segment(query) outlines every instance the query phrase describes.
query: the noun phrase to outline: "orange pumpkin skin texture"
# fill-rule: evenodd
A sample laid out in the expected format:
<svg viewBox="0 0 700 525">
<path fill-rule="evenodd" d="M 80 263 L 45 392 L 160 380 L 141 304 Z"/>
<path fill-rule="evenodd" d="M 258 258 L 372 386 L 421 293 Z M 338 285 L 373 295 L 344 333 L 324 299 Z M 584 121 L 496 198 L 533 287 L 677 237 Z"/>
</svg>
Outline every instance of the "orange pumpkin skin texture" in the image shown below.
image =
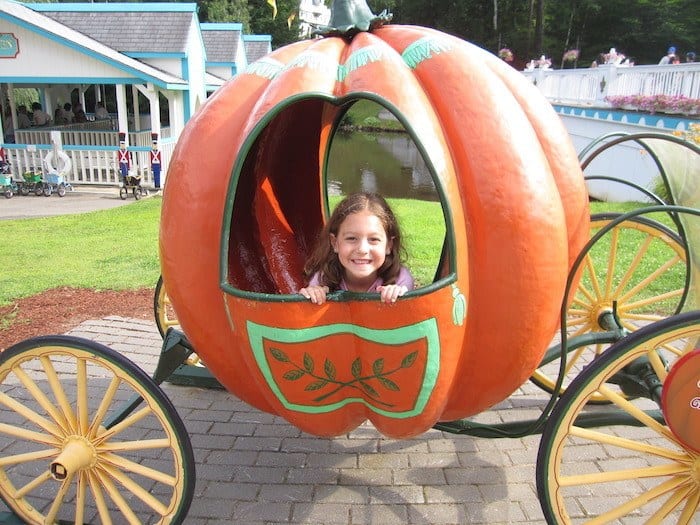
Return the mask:
<svg viewBox="0 0 700 525">
<path fill-rule="evenodd" d="M 420 434 L 438 422 L 474 415 L 507 398 L 537 367 L 555 331 L 570 265 L 588 238 L 588 203 L 578 160 L 559 117 L 533 86 L 494 56 L 470 44 L 432 30 L 410 26 L 385 26 L 371 33 L 359 33 L 351 40 L 335 37 L 297 43 L 275 51 L 219 89 L 186 126 L 170 164 L 161 220 L 160 245 L 163 279 L 185 334 L 211 371 L 228 390 L 259 409 L 278 414 L 309 433 L 325 436 L 342 435 L 368 419 L 383 433 L 396 438 Z M 394 306 L 351 297 L 316 306 L 291 294 L 302 285 L 301 266 L 324 219 L 324 165 L 327 145 L 342 104 L 356 98 L 371 98 L 395 112 L 424 153 L 442 195 L 453 253 L 449 274 L 435 286 L 400 299 Z M 460 298 L 466 297 L 466 318 L 459 315 Z"/>
</svg>

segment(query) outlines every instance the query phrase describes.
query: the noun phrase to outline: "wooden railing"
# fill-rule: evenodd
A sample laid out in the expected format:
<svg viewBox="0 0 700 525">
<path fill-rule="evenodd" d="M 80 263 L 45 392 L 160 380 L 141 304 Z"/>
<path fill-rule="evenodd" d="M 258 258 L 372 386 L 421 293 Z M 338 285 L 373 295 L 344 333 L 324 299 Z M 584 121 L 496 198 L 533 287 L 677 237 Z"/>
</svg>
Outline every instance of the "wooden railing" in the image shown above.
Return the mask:
<svg viewBox="0 0 700 525">
<path fill-rule="evenodd" d="M 538 69 L 523 72 L 542 92 L 553 103 L 603 107 L 609 107 L 605 97 L 612 96 L 641 95 L 657 95 L 680 96 L 692 99 L 700 99 L 700 63 L 687 64 L 655 66 L 625 66 L 605 65 L 594 68 L 568 69 L 555 70 L 549 69 Z"/>
</svg>

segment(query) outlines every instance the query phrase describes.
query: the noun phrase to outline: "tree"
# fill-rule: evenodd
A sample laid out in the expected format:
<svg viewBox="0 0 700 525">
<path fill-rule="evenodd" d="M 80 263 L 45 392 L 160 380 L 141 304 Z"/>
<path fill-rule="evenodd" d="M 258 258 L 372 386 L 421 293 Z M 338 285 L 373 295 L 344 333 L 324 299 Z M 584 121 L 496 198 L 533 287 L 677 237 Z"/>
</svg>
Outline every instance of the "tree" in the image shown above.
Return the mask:
<svg viewBox="0 0 700 525">
<path fill-rule="evenodd" d="M 245 29 L 250 27 L 250 16 L 247 0 L 203 0 L 198 2 L 200 22 L 235 22 L 242 23 Z"/>
</svg>

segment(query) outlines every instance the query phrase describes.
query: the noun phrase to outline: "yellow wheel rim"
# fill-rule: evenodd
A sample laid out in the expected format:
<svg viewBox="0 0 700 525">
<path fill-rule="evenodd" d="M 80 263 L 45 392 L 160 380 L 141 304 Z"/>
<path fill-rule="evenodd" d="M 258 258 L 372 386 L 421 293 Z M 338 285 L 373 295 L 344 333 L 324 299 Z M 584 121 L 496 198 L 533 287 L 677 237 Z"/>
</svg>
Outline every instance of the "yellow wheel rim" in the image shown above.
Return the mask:
<svg viewBox="0 0 700 525">
<path fill-rule="evenodd" d="M 643 217 L 636 217 L 622 222 L 608 232 L 592 249 L 586 256 L 582 266 L 582 275 L 567 314 L 567 333 L 569 339 L 593 332 L 605 331 L 599 321 L 601 315 L 613 310 L 613 301 L 617 301 L 617 315 L 624 328 L 632 332 L 647 324 L 664 319 L 676 313 L 684 292 L 686 271 L 686 252 L 680 238 L 673 232 L 661 224 Z M 610 345 L 601 343 L 578 348 L 567 355 L 565 376 L 561 391 L 593 360 Z M 532 377 L 533 382 L 549 392 L 554 392 L 559 372 L 560 363 L 558 359 L 535 371 Z M 610 223 L 617 215 L 597 215 L 591 219 L 591 236 Z M 624 239 L 626 244 L 631 242 L 637 249 L 633 253 L 621 253 L 620 247 Z M 672 283 L 670 288 L 657 285 L 662 276 Z M 595 403 L 606 401 L 596 396 L 590 400 Z"/>
<path fill-rule="evenodd" d="M 175 523 L 181 520 L 189 506 L 194 482 L 192 451 L 183 425 L 167 398 L 137 367 L 115 352 L 91 342 L 69 337 L 47 337 L 27 341 L 4 351 L 0 368 L 0 496 L 17 515 L 27 523 L 38 524 L 59 522 L 82 523 Z M 115 412 L 132 396 L 141 396 L 144 401 L 123 420 L 110 424 Z"/>
<path fill-rule="evenodd" d="M 664 422 L 659 423 L 660 409 L 652 400 L 625 396 L 615 382 L 623 368 L 641 357 L 646 358 L 657 378 L 663 383 L 672 364 L 681 356 L 695 348 L 700 337 L 700 311 L 673 317 L 642 329 L 626 338 L 600 357 L 586 372 L 572 383 L 556 406 L 543 435 L 538 458 L 537 477 L 540 500 L 549 523 L 624 523 L 626 519 L 647 523 L 697 524 L 700 496 L 700 455 L 684 447 Z M 639 426 L 608 423 L 604 426 L 587 428 L 579 418 L 592 410 L 626 416 L 637 422 Z M 586 408 L 594 396 L 604 397 L 612 406 Z"/>
</svg>

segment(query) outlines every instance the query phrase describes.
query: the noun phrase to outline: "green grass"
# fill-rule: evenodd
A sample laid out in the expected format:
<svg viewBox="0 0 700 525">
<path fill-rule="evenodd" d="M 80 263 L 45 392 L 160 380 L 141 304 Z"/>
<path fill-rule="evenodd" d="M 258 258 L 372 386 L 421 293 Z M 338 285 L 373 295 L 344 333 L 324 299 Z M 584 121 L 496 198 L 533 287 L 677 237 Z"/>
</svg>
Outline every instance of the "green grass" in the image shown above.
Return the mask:
<svg viewBox="0 0 700 525">
<path fill-rule="evenodd" d="M 64 286 L 102 290 L 137 289 L 155 285 L 160 273 L 157 242 L 161 201 L 159 196 L 108 210 L 82 214 L 34 219 L 24 219 L 0 222 L 0 232 L 4 245 L 0 253 L 0 305 L 5 305 L 17 299 L 33 295 L 52 288 Z"/>
<path fill-rule="evenodd" d="M 25 219 L 0 222 L 0 230 L 4 243 L 0 256 L 0 306 L 9 304 L 18 299 L 37 294 L 49 289 L 64 286 L 102 290 L 136 289 L 154 286 L 160 274 L 158 254 L 158 235 L 161 201 L 158 196 L 109 210 L 83 214 L 37 219 Z M 445 232 L 440 203 L 400 199 L 389 200 L 401 224 L 408 256 L 407 263 L 419 284 L 424 285 L 432 281 L 438 262 Z M 591 212 L 622 212 L 638 207 L 633 203 L 617 204 L 593 203 Z M 621 248 L 621 253 L 633 254 L 636 248 L 632 245 Z M 670 225 L 668 218 L 662 215 L 654 217 Z M 335 204 L 339 198 L 332 198 L 331 205 Z M 0 323 L 8 322 L 9 314 Z"/>
</svg>

